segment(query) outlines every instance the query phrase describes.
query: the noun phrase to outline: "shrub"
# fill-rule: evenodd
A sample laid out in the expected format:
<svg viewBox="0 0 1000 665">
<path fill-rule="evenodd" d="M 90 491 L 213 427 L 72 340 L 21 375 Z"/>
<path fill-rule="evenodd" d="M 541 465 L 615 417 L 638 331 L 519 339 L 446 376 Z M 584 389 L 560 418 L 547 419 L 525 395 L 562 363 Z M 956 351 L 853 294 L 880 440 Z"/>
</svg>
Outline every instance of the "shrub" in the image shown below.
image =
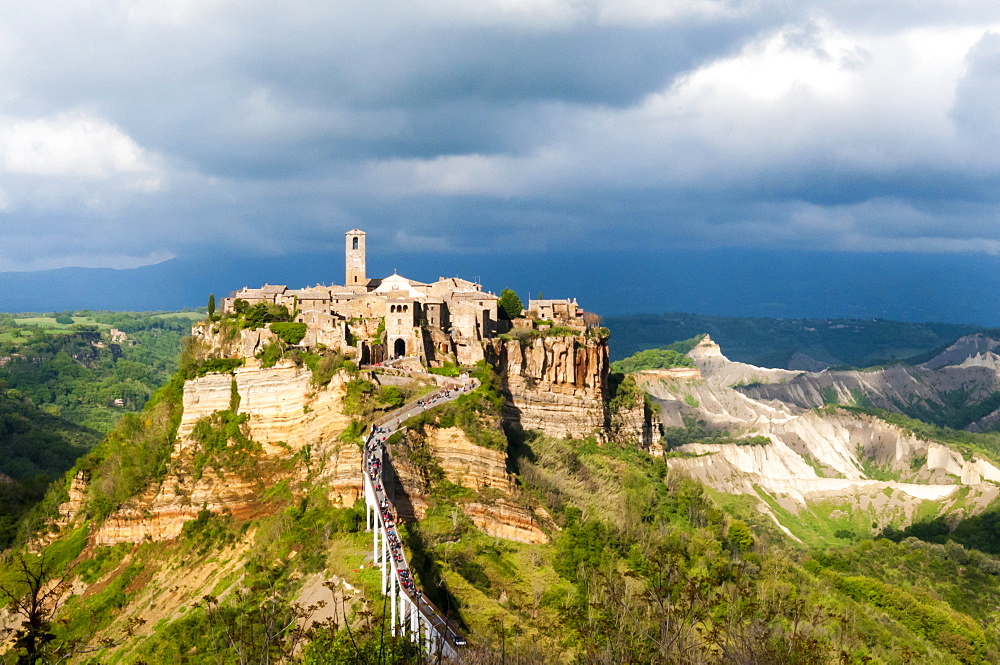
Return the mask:
<svg viewBox="0 0 1000 665">
<path fill-rule="evenodd" d="M 235 358 L 209 358 L 193 369 L 187 378 L 202 377 L 210 373 L 231 373 L 237 368 L 244 364 L 243 359 Z"/>
<path fill-rule="evenodd" d="M 461 373 L 461 368 L 456 364 L 449 362 L 445 362 L 443 366 L 438 368 L 430 368 L 428 371 L 433 374 L 450 377 L 458 377 Z"/>
<path fill-rule="evenodd" d="M 611 364 L 612 371 L 626 374 L 647 369 L 663 369 L 679 367 L 695 367 L 694 361 L 682 353 L 670 348 L 662 348 L 641 351 L 629 357 Z"/>
<path fill-rule="evenodd" d="M 272 341 L 260 352 L 255 357 L 261 361 L 261 366 L 265 368 L 273 367 L 284 355 L 284 346 L 278 342 Z"/>
<path fill-rule="evenodd" d="M 402 406 L 404 402 L 404 397 L 401 391 L 398 387 L 389 385 L 381 387 L 378 394 L 378 405 L 392 409 Z"/>
<path fill-rule="evenodd" d="M 336 372 L 342 368 L 348 368 L 353 367 L 353 364 L 346 360 L 345 356 L 339 353 L 335 354 L 325 354 L 307 353 L 300 356 L 305 365 L 311 370 L 313 378 L 312 382 L 316 386 L 322 386 L 328 384 Z"/>
<path fill-rule="evenodd" d="M 270 325 L 271 331 L 288 344 L 298 344 L 304 337 L 308 328 L 305 323 L 291 322 L 277 322 Z"/>
<path fill-rule="evenodd" d="M 260 444 L 247 437 L 245 424 L 250 417 L 246 414 L 235 414 L 230 411 L 221 411 L 197 421 L 192 432 L 192 438 L 199 442 L 201 448 L 195 454 L 193 460 L 194 474 L 196 479 L 201 477 L 204 467 L 210 464 L 219 469 L 244 470 L 251 462 L 248 453 L 257 452 L 261 449 Z"/>
<path fill-rule="evenodd" d="M 344 405 L 343 412 L 347 415 L 360 415 L 365 413 L 369 402 L 372 395 L 376 389 L 374 384 L 370 381 L 362 379 L 356 379 L 346 383 L 346 394 L 344 398 Z"/>
</svg>

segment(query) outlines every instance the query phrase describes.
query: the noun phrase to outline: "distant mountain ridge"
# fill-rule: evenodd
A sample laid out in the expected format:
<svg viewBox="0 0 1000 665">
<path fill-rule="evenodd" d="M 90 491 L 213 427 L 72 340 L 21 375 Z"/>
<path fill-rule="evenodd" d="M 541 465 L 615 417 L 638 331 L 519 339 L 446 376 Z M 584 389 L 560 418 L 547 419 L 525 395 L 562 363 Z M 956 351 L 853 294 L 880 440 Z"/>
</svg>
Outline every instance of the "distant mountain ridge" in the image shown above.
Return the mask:
<svg viewBox="0 0 1000 665">
<path fill-rule="evenodd" d="M 531 251 L 528 245 L 503 252 L 476 250 L 466 252 L 390 251 L 380 248 L 380 240 L 370 236 L 368 265 L 371 275 L 385 276 L 396 270 L 421 281 L 456 275 L 475 280 L 494 292 L 510 286 L 525 300 L 542 292 L 549 298 L 577 296 L 582 307 L 610 318 L 638 312 L 697 312 L 704 316 L 750 317 L 781 319 L 808 318 L 883 319 L 901 321 L 938 321 L 1000 327 L 1000 312 L 984 294 L 1000 292 L 1000 257 L 952 254 L 883 254 L 744 249 L 678 249 L 663 250 L 599 248 L 591 252 Z M 243 286 L 267 282 L 295 288 L 344 280 L 338 239 L 336 251 L 264 256 L 243 253 L 218 245 L 199 255 L 187 255 L 154 265 L 124 270 L 71 268 L 47 271 L 0 273 L 0 311 L 59 311 L 66 309 L 156 310 L 202 306 L 211 292 L 219 297 Z M 620 351 L 621 358 L 638 348 Z M 729 354 L 738 351 L 728 343 Z"/>
<path fill-rule="evenodd" d="M 813 373 L 759 367 L 730 360 L 709 336 L 688 353 L 698 366 L 700 378 L 674 379 L 650 372 L 632 375 L 658 406 L 665 433 L 663 441 L 669 468 L 683 470 L 719 491 L 748 496 L 791 535 L 818 542 L 876 534 L 886 527 L 918 521 L 921 515 L 946 515 L 955 520 L 984 512 L 999 498 L 1000 461 L 995 434 L 969 434 L 912 425 L 888 411 L 903 412 L 908 408 L 944 414 L 948 408 L 971 407 L 996 394 L 1000 376 L 1000 358 L 988 351 L 936 370 L 902 365 L 871 371 L 825 371 Z M 955 346 L 975 350 L 985 342 L 968 339 Z M 835 508 L 827 520 L 814 518 Z M 957 394 L 966 401 L 950 403 Z"/>
<path fill-rule="evenodd" d="M 809 371 L 838 366 L 862 367 L 904 361 L 916 364 L 931 359 L 961 338 L 971 335 L 988 335 L 992 329 L 974 325 L 945 323 L 911 323 L 878 319 L 854 319 L 820 318 L 782 319 L 755 317 L 721 317 L 682 313 L 657 314 L 605 317 L 604 321 L 611 331 L 611 359 L 618 360 L 645 349 L 663 347 L 673 342 L 707 333 L 722 346 L 733 360 L 759 366 Z M 968 349 L 964 348 L 953 351 L 959 356 Z"/>
<path fill-rule="evenodd" d="M 816 372 L 785 373 L 779 377 L 764 375 L 758 380 L 751 377 L 746 385 L 734 386 L 738 391 L 756 400 L 774 400 L 806 409 L 814 409 L 829 404 L 837 404 L 884 409 L 945 427 L 978 431 L 991 430 L 1000 416 L 1000 357 L 992 352 L 1000 342 L 984 335 L 979 334 L 961 338 L 932 359 L 920 365 L 901 364 L 867 370 L 828 370 Z"/>
</svg>

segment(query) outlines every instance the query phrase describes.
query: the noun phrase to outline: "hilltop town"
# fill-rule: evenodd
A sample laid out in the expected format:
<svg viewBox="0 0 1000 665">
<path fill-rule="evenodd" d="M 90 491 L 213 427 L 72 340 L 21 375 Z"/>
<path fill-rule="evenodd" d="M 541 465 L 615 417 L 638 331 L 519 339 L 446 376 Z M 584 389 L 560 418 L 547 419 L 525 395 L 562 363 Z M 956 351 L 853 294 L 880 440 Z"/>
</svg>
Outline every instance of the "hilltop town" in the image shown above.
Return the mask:
<svg viewBox="0 0 1000 665">
<path fill-rule="evenodd" d="M 231 314 L 257 304 L 284 306 L 293 316 L 293 320 L 308 325 L 308 333 L 301 343 L 306 346 L 323 345 L 327 348 L 355 354 L 364 365 L 394 358 L 414 358 L 424 366 L 435 367 L 447 362 L 470 365 L 484 359 L 483 341 L 507 333 L 514 327 L 544 329 L 551 326 L 571 329 L 580 332 L 597 323 L 596 316 L 586 316 L 575 299 L 530 299 L 522 319 L 509 320 L 498 308 L 499 297 L 477 283 L 456 277 L 440 277 L 436 282 L 424 283 L 395 274 L 382 278 L 367 277 L 366 232 L 353 228 L 345 233 L 345 280 L 343 285 L 321 285 L 295 290 L 283 285 L 266 284 L 258 288 L 244 287 L 223 300 L 223 313 Z"/>
</svg>

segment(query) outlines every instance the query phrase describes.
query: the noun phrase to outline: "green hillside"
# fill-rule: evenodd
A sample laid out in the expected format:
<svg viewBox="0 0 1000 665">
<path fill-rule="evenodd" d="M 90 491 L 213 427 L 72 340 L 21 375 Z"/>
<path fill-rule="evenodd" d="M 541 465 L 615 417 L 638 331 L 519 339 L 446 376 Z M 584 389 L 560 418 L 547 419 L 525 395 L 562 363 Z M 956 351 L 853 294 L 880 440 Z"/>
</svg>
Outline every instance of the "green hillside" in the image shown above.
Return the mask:
<svg viewBox="0 0 1000 665">
<path fill-rule="evenodd" d="M 472 394 L 427 410 L 407 423 L 415 439 L 392 435 L 394 463 L 425 484 L 423 518 L 397 529 L 418 587 L 469 636 L 462 660 L 473 665 L 631 663 L 824 665 L 921 663 L 980 664 L 1000 662 L 1000 558 L 996 558 L 997 505 L 958 526 L 935 518 L 878 538 L 859 529 L 812 546 L 793 540 L 756 509 L 754 498 L 714 492 L 635 445 L 501 430 L 499 384 L 480 366 L 481 387 Z M 189 464 L 201 483 L 254 487 L 254 500 L 240 510 L 210 509 L 180 491 L 179 459 L 171 457 L 185 381 L 215 370 L 228 386 L 233 364 L 187 355 L 169 381 L 135 413 L 125 413 L 102 442 L 74 464 L 88 481 L 77 523 L 35 555 L 26 550 L 24 538 L 68 496 L 70 475 L 54 483 L 38 508 L 21 523 L 20 540 L 0 561 L 0 596 L 30 599 L 36 574 L 37 590 L 63 589 L 58 609 L 43 616 L 34 633 L 24 630 L 0 662 L 25 662 L 29 634 L 49 662 L 94 663 L 299 663 L 314 665 L 423 663 L 418 649 L 389 631 L 390 610 L 380 592 L 380 571 L 371 567 L 372 534 L 365 531 L 364 505 L 335 505 L 328 462 L 310 447 L 270 460 L 231 410 L 199 421 Z M 550 542 L 533 544 L 488 535 L 462 508 L 499 505 L 508 500 L 496 487 L 467 488 L 450 482 L 420 436 L 449 436 L 457 429 L 479 444 L 482 455 L 506 451 L 516 502 L 533 507 Z M 198 514 L 172 539 L 141 538 L 112 546 L 88 540 L 118 510 L 152 487 L 160 487 Z M 40 449 L 79 452 L 93 443 L 95 434 L 36 408 L 47 380 L 23 380 L 0 399 L 0 422 L 39 429 Z M 353 422 L 339 435 L 338 452 L 351 449 L 374 412 L 393 406 L 376 403 L 384 393 L 350 363 L 314 376 L 313 391 L 331 383 L 342 386 Z M 49 347 L 24 343 L 23 350 L 51 348 L 33 364 L 82 382 L 97 382 L 103 359 L 81 363 L 50 331 L 36 333 Z M 937 440 L 968 453 L 985 438 L 927 427 Z M 615 367 L 621 371 L 677 363 L 674 353 L 651 353 Z M 70 329 L 63 342 L 77 345 L 88 333 Z M 25 456 L 41 473 L 54 458 Z M 870 354 L 885 348 L 856 330 Z M 8 540 L 17 531 L 10 517 L 3 524 Z M 240 404 L 237 383 L 232 379 L 231 404 Z M 692 341 L 665 350 L 681 353 Z M 922 432 L 920 422 L 902 423 Z"/>
<path fill-rule="evenodd" d="M 0 390 L 12 389 L 45 411 L 83 426 L 105 432 L 110 430 L 122 413 L 139 411 L 155 389 L 164 383 L 175 370 L 182 338 L 189 334 L 192 321 L 203 317 L 197 312 L 166 313 L 162 312 L 97 312 L 84 311 L 57 315 L 17 314 L 0 314 Z M 114 327 L 126 336 L 112 340 L 109 332 Z"/>
<path fill-rule="evenodd" d="M 42 411 L 27 401 L 0 394 L 0 472 L 9 479 L 0 482 L 0 547 L 10 544 L 18 521 L 23 514 L 42 498 L 50 482 L 60 477 L 74 465 L 77 459 L 91 449 L 101 438 L 101 433 L 80 426 Z"/>
</svg>

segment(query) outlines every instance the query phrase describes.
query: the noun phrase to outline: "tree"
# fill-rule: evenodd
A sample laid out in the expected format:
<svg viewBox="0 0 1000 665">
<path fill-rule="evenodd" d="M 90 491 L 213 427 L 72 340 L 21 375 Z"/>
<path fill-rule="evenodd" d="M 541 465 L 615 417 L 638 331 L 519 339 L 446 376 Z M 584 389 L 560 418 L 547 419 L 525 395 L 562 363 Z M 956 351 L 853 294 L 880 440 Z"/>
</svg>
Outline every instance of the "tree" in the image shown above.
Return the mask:
<svg viewBox="0 0 1000 665">
<path fill-rule="evenodd" d="M 214 316 L 216 308 L 216 302 L 214 294 L 210 294 L 208 301 L 208 308 L 207 313 L 209 322 L 214 321 Z"/>
<path fill-rule="evenodd" d="M 498 305 L 498 313 L 502 318 L 513 319 L 521 316 L 523 309 L 523 304 L 516 292 L 506 287 L 501 293 Z"/>
<path fill-rule="evenodd" d="M 34 555 L 17 552 L 10 556 L 9 563 L 14 578 L 11 584 L 0 584 L 0 598 L 8 604 L 13 614 L 19 615 L 23 620 L 20 628 L 14 631 L 14 646 L 18 651 L 18 664 L 33 665 L 42 660 L 47 646 L 55 637 L 52 631 L 51 620 L 68 585 L 67 577 L 55 578 L 56 569 L 51 559 L 43 555 Z"/>
<path fill-rule="evenodd" d="M 23 619 L 21 628 L 8 630 L 13 634 L 12 647 L 17 656 L 16 665 L 35 665 L 39 663 L 63 663 L 73 656 L 91 653 L 119 646 L 134 635 L 134 630 L 146 621 L 140 617 L 126 621 L 123 635 L 117 639 L 104 637 L 92 643 L 87 641 L 88 635 L 58 637 L 53 630 L 53 620 L 70 590 L 73 564 L 60 564 L 55 557 L 43 551 L 38 555 L 17 551 L 8 554 L 4 564 L 6 575 L 0 586 L 0 604 L 6 604 L 10 613 Z"/>
</svg>

